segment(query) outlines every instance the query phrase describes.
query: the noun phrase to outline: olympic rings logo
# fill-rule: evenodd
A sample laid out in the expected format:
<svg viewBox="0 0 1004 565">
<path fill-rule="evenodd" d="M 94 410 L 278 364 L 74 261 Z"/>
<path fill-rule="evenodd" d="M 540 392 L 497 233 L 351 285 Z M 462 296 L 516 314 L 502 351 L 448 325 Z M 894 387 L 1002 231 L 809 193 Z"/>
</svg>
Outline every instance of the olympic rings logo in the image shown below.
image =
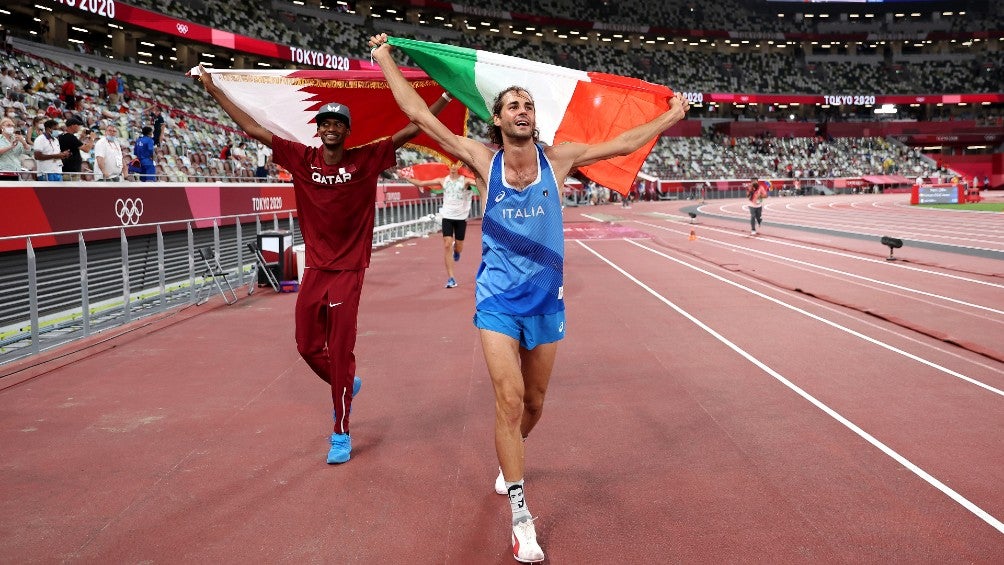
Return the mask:
<svg viewBox="0 0 1004 565">
<path fill-rule="evenodd" d="M 120 198 L 115 202 L 115 213 L 120 219 L 123 226 L 130 225 L 137 225 L 144 211 L 143 202 L 141 198 L 132 199 L 128 198 L 124 200 Z"/>
<path fill-rule="evenodd" d="M 177 23 L 176 26 L 177 31 L 182 34 L 187 34 L 189 30 L 189 27 L 185 24 L 181 23 Z"/>
</svg>

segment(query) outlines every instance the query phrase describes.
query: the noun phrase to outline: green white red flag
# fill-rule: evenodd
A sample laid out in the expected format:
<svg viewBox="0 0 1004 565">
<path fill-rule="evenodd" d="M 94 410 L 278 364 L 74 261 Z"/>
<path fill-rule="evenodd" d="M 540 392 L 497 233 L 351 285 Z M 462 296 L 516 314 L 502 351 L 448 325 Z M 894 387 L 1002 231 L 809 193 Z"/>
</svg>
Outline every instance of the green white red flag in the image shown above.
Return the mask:
<svg viewBox="0 0 1004 565">
<path fill-rule="evenodd" d="M 405 53 L 430 76 L 483 120 L 491 124 L 491 108 L 496 94 L 510 86 L 520 86 L 529 91 L 534 98 L 540 141 L 552 145 L 568 142 L 596 143 L 608 140 L 667 111 L 673 92 L 669 88 L 633 78 L 601 73 L 587 72 L 490 52 L 435 43 L 392 37 L 387 42 Z M 637 151 L 627 156 L 612 158 L 580 169 L 582 173 L 597 183 L 625 194 L 629 192 L 647 156 L 655 143 L 654 139 Z"/>
</svg>

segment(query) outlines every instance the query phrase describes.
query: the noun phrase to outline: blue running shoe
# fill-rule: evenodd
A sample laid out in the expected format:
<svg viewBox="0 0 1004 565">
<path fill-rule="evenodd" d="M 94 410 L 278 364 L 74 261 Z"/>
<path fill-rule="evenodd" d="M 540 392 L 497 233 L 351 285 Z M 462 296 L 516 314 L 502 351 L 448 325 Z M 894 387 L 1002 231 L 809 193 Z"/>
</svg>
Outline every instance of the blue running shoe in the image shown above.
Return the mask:
<svg viewBox="0 0 1004 565">
<path fill-rule="evenodd" d="M 351 439 L 349 434 L 341 434 L 333 433 L 330 438 L 331 447 L 327 456 L 327 464 L 340 464 L 346 462 L 350 459 L 351 449 Z"/>
<path fill-rule="evenodd" d="M 461 256 L 459 252 L 455 251 L 454 251 L 453 255 L 453 259 L 456 263 L 457 262 L 459 261 Z"/>
<path fill-rule="evenodd" d="M 457 285 L 457 283 L 453 277 L 450 277 L 447 281 L 445 285 L 445 288 L 455 288 Z"/>
</svg>

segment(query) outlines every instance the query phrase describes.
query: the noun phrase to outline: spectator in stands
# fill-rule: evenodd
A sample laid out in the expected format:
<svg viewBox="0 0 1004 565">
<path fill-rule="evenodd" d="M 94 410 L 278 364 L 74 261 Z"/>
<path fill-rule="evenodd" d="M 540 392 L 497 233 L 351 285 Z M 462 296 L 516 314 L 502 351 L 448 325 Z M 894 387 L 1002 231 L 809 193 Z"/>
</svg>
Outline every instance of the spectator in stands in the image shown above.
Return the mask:
<svg viewBox="0 0 1004 565">
<path fill-rule="evenodd" d="M 63 117 L 63 112 L 60 107 L 60 102 L 57 98 L 52 100 L 50 100 L 44 112 L 45 116 L 52 118 L 59 118 Z"/>
<path fill-rule="evenodd" d="M 763 202 L 767 197 L 767 190 L 757 179 L 753 179 L 747 192 L 748 206 L 750 213 L 751 231 L 751 235 L 757 235 L 757 229 L 762 223 L 762 210 Z"/>
<path fill-rule="evenodd" d="M 236 147 L 232 147 L 230 154 L 230 158 L 243 163 L 247 159 L 246 146 L 245 142 L 241 141 Z"/>
<path fill-rule="evenodd" d="M 124 102 L 127 102 L 126 96 L 126 92 L 125 81 L 122 76 L 120 72 L 116 72 L 115 77 L 116 81 L 117 95 L 118 95 L 117 100 Z"/>
<path fill-rule="evenodd" d="M 32 93 L 38 93 L 44 91 L 48 88 L 48 80 L 45 76 L 38 78 L 38 81 L 32 84 L 30 82 L 26 84 L 26 89 Z"/>
<path fill-rule="evenodd" d="M 537 142 L 535 105 L 529 90 L 511 86 L 497 95 L 492 111 L 491 141 L 500 148 L 494 151 L 481 142 L 451 132 L 432 113 L 398 68 L 384 33 L 369 38 L 373 59 L 379 64 L 397 102 L 409 119 L 450 153 L 464 162 L 475 174 L 484 204 L 482 263 L 477 275 L 475 324 L 478 328 L 495 394 L 495 442 L 500 468 L 494 491 L 508 496 L 512 518 L 513 554 L 518 561 L 535 562 L 544 559 L 524 495 L 524 440 L 539 420 L 559 341 L 564 337 L 563 246 L 560 187 L 554 182 L 565 179 L 573 169 L 604 159 L 633 152 L 682 119 L 690 106 L 680 93 L 674 94 L 668 111 L 649 122 L 623 132 L 612 140 L 592 145 L 571 142 L 547 147 Z M 506 214 L 516 208 L 540 209 L 533 221 L 512 221 Z M 528 243 L 511 245 L 514 240 Z"/>
<path fill-rule="evenodd" d="M 268 167 L 272 161 L 272 152 L 271 148 L 263 144 L 258 144 L 256 154 L 257 164 L 254 175 L 258 179 L 267 179 L 268 175 Z"/>
<path fill-rule="evenodd" d="M 119 98 L 118 89 L 118 80 L 117 74 L 108 78 L 105 84 L 105 92 L 108 103 L 108 107 L 111 108 L 118 109 Z"/>
<path fill-rule="evenodd" d="M 18 181 L 21 168 L 21 157 L 32 148 L 22 132 L 16 130 L 14 121 L 9 117 L 0 118 L 0 180 L 7 181 Z"/>
<path fill-rule="evenodd" d="M 62 182 L 62 160 L 68 157 L 71 152 L 61 149 L 55 131 L 58 124 L 55 120 L 49 119 L 43 123 L 44 130 L 36 139 L 33 145 L 33 153 L 36 164 L 37 179 L 41 181 L 54 182 Z"/>
<path fill-rule="evenodd" d="M 12 100 L 24 101 L 24 95 L 21 83 L 16 77 L 14 69 L 9 68 L 4 70 L 1 78 L 0 76 L 0 83 L 6 96 Z"/>
<path fill-rule="evenodd" d="M 67 75 L 66 79 L 63 84 L 60 90 L 60 98 L 63 102 L 65 108 L 70 111 L 76 111 L 77 105 L 76 87 L 71 75 Z"/>
<path fill-rule="evenodd" d="M 71 117 L 65 123 L 64 131 L 58 137 L 60 149 L 69 153 L 62 161 L 62 171 L 67 180 L 80 180 L 81 176 L 83 160 L 80 151 L 90 152 L 93 147 L 95 139 L 93 133 L 89 130 L 85 130 L 85 135 L 82 141 L 78 135 L 84 122 L 76 117 Z"/>
<path fill-rule="evenodd" d="M 149 116 L 150 120 L 153 125 L 153 142 L 155 146 L 160 146 L 162 131 L 165 121 L 163 116 L 159 109 L 155 106 L 151 108 Z"/>
<path fill-rule="evenodd" d="M 31 125 L 26 134 L 26 138 L 32 145 L 38 137 L 44 133 L 44 123 L 46 119 L 44 115 L 36 116 L 32 119 Z"/>
<path fill-rule="evenodd" d="M 94 148 L 95 162 L 95 168 L 94 172 L 95 180 L 113 182 L 117 182 L 123 179 L 125 172 L 123 161 L 122 149 L 117 140 L 118 130 L 116 124 L 107 124 L 104 129 L 105 135 L 97 141 Z"/>
<path fill-rule="evenodd" d="M 152 128 L 149 126 L 145 126 L 141 130 L 142 134 L 136 142 L 134 148 L 133 153 L 139 161 L 138 173 L 142 182 L 152 182 L 156 181 L 156 166 L 153 159 L 154 153 L 154 142 L 152 136 Z"/>
<path fill-rule="evenodd" d="M 314 118 L 321 147 L 311 147 L 273 134 L 230 100 L 200 64 L 199 79 L 207 91 L 242 130 L 262 144 L 272 148 L 274 161 L 292 171 L 297 210 L 306 249 L 306 268 L 298 293 L 295 316 L 297 350 L 316 375 L 329 384 L 334 406 L 334 426 L 327 458 L 329 464 L 344 463 L 350 459 L 351 445 L 349 426 L 352 398 L 358 390 L 359 381 L 355 378 L 354 348 L 356 340 L 358 308 L 364 275 L 371 255 L 377 180 L 382 171 L 396 165 L 395 150 L 418 134 L 418 128 L 410 123 L 390 137 L 353 148 L 346 148 L 346 141 L 351 134 L 352 119 L 349 109 L 342 104 L 328 103 L 321 107 Z M 437 111 L 446 106 L 443 101 L 435 103 Z"/>
</svg>

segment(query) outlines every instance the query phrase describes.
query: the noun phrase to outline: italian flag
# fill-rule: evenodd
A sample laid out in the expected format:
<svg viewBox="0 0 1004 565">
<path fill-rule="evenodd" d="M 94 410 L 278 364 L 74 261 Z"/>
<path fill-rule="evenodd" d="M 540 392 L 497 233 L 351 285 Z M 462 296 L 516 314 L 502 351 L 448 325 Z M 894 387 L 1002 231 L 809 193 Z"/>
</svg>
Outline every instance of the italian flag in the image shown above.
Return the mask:
<svg viewBox="0 0 1004 565">
<path fill-rule="evenodd" d="M 582 71 L 479 50 L 435 43 L 391 37 L 388 42 L 405 53 L 434 80 L 475 114 L 490 124 L 492 120 L 491 108 L 497 94 L 510 86 L 520 86 L 530 92 L 535 102 L 537 124 L 542 142 L 553 145 L 568 142 L 596 143 L 608 140 L 667 111 L 673 93 L 669 88 L 629 77 Z M 655 143 L 655 139 L 630 155 L 612 158 L 580 169 L 591 180 L 625 195 L 629 192 L 647 156 Z"/>
</svg>

